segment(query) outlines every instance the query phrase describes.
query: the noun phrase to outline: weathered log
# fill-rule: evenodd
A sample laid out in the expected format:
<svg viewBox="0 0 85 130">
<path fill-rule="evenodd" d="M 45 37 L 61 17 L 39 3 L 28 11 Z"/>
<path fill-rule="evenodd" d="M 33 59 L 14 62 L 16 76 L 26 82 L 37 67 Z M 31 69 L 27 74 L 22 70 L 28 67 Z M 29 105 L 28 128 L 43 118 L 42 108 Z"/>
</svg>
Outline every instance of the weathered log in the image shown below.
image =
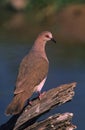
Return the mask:
<svg viewBox="0 0 85 130">
<path fill-rule="evenodd" d="M 54 88 L 46 92 L 45 95 L 42 97 L 42 99 L 40 100 L 37 98 L 37 99 L 35 99 L 32 101 L 32 106 L 29 105 L 27 107 L 26 106 L 22 113 L 19 115 L 14 116 L 5 124 L 0 127 L 0 130 L 6 129 L 6 130 L 25 130 L 26 129 L 26 130 L 29 130 L 30 128 L 32 129 L 31 127 L 34 127 L 35 126 L 35 128 L 32 128 L 36 130 L 38 130 L 36 128 L 38 128 L 38 124 L 40 125 L 41 124 L 43 125 L 45 121 L 42 122 L 39 122 L 39 123 L 35 123 L 36 121 L 39 117 L 40 116 L 48 111 L 53 108 L 54 106 L 58 106 L 66 102 L 71 100 L 73 97 L 75 92 L 74 92 L 74 89 L 76 87 L 76 83 L 74 82 L 75 83 L 65 84 L 58 87 Z M 62 124 L 61 121 L 59 122 L 58 126 L 60 127 L 61 126 L 61 128 L 64 128 L 64 124 L 66 125 L 66 128 L 68 128 L 69 127 L 69 125 L 66 125 L 65 121 L 64 121 L 64 117 L 66 117 L 64 116 L 63 118 L 62 114 L 60 115 L 62 118 L 63 125 Z M 55 117 L 57 117 L 56 119 L 60 119 L 58 118 L 58 115 L 56 115 L 52 119 L 55 119 Z M 57 127 L 56 125 L 55 127 L 57 130 L 61 130 L 61 129 L 57 129 L 56 127 Z M 40 128 L 39 130 L 44 130 L 44 129 L 42 129 Z M 69 116 L 72 118 L 72 115 Z M 46 120 L 47 123 L 47 120 L 49 120 L 49 118 Z M 50 125 L 51 125 L 51 122 L 52 120 L 50 122 Z M 67 123 L 67 124 L 71 124 L 71 123 Z M 69 129 L 65 129 L 65 130 L 69 130 Z M 36 127 L 36 124 L 37 124 L 37 127 Z M 56 121 L 54 120 L 53 122 Z M 70 121 L 69 118 L 68 119 Z M 61 125 L 59 126 L 59 124 Z M 50 127 L 48 127 L 50 129 Z M 47 128 L 45 130 L 47 130 Z M 69 115 L 69 114 L 68 115 Z M 68 122 L 68 121 L 67 121 Z M 49 123 L 49 122 L 48 123 Z"/>
<path fill-rule="evenodd" d="M 73 113 L 64 113 L 62 114 L 56 114 L 52 116 L 51 116 L 47 119 L 43 121 L 34 123 L 33 125 L 29 126 L 23 130 L 73 130 L 77 128 L 77 127 L 70 122 L 73 116 Z"/>
<path fill-rule="evenodd" d="M 76 83 L 72 83 L 68 84 L 65 84 L 60 86 L 56 88 L 54 88 L 46 92 L 47 93 L 43 96 L 42 100 L 39 101 L 39 99 L 37 99 L 32 102 L 32 106 L 29 106 L 29 104 L 20 116 L 17 121 L 15 125 L 15 126 L 14 130 L 19 130 L 17 129 L 21 126 L 24 126 L 24 123 L 28 122 L 30 119 L 32 122 L 32 119 L 38 116 L 39 116 L 47 111 L 51 109 L 55 106 L 58 106 L 70 100 L 71 100 L 74 95 L 74 89 L 76 85 Z"/>
</svg>

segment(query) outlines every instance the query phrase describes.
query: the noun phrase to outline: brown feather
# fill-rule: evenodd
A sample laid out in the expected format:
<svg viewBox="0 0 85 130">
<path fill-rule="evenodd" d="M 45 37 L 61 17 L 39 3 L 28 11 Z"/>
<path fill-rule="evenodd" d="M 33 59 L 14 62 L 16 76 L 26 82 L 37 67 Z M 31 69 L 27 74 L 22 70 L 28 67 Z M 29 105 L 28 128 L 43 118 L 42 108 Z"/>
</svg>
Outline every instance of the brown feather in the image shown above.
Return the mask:
<svg viewBox="0 0 85 130">
<path fill-rule="evenodd" d="M 6 113 L 7 115 L 12 114 L 16 114 L 20 113 L 23 108 L 26 101 L 26 100 L 30 98 L 34 91 L 36 86 L 47 76 L 48 70 L 48 66 L 49 66 L 47 61 L 42 57 L 41 57 L 38 55 L 36 54 L 35 56 L 34 52 L 30 52 L 30 54 L 25 57 L 22 61 L 20 65 L 19 73 L 18 76 L 16 84 L 16 87 L 14 93 L 15 95 L 12 101 L 8 106 L 6 110 Z"/>
<path fill-rule="evenodd" d="M 5 115 L 17 114 L 21 112 L 27 99 L 27 97 L 26 93 L 20 93 L 14 96 L 12 101 L 8 106 L 5 113 L 7 114 Z"/>
<path fill-rule="evenodd" d="M 20 67 L 18 76 L 16 84 L 16 87 L 14 93 L 15 94 L 25 91 L 28 92 L 28 99 L 29 97 L 29 92 L 31 88 L 31 90 L 32 94 L 34 90 L 34 87 L 40 83 L 47 75 L 48 71 L 48 67 L 49 65 L 47 61 L 45 61 L 47 60 L 37 54 L 35 56 L 35 52 L 31 51 L 22 61 L 20 65 Z"/>
<path fill-rule="evenodd" d="M 16 114 L 20 113 L 23 108 L 26 101 L 26 100 L 30 98 L 34 91 L 40 91 L 42 88 L 45 82 L 47 76 L 49 65 L 49 64 L 45 51 L 45 46 L 47 42 L 48 41 L 52 39 L 52 34 L 50 32 L 46 31 L 44 32 L 43 32 L 39 35 L 34 44 L 29 54 L 26 56 L 25 57 L 22 61 L 20 65 L 19 71 L 16 83 L 16 86 L 14 92 L 14 97 L 12 101 L 8 106 L 6 112 L 6 114 Z"/>
</svg>

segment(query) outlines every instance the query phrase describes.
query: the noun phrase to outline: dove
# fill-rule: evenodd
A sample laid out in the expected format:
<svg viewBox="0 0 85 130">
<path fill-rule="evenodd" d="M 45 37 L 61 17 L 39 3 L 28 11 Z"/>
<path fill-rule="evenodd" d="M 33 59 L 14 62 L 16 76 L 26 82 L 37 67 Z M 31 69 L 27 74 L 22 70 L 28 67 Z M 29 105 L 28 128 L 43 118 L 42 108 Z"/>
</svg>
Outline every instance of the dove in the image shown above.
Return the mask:
<svg viewBox="0 0 85 130">
<path fill-rule="evenodd" d="M 45 49 L 46 43 L 49 43 L 49 41 L 53 41 L 54 43 L 56 42 L 52 35 L 52 33 L 48 31 L 43 31 L 45 32 L 40 33 L 34 43 L 31 49 L 27 55 L 23 58 L 20 64 L 19 70 L 16 82 L 16 86 L 14 92 L 14 96 L 11 102 L 8 106 L 6 110 L 6 114 L 9 115 L 15 115 L 20 113 L 23 109 L 26 101 L 31 97 L 34 92 L 38 92 L 40 94 L 39 97 L 41 94 L 41 90 L 44 85 L 45 82 L 47 78 L 49 67 L 49 61 L 47 57 Z"/>
</svg>

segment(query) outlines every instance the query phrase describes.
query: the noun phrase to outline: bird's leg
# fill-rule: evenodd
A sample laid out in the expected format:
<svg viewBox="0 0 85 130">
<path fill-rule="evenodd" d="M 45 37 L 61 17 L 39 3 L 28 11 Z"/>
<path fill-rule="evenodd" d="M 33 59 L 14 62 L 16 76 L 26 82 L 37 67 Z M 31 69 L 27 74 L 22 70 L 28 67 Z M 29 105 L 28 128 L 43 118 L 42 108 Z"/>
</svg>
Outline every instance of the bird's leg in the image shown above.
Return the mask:
<svg viewBox="0 0 85 130">
<path fill-rule="evenodd" d="M 32 106 L 32 101 L 28 99 L 27 102 L 26 106 L 25 107 L 25 112 L 27 112 L 28 108 L 27 107 L 28 105 Z"/>
<path fill-rule="evenodd" d="M 40 101 L 42 98 L 42 96 L 44 96 L 46 92 L 44 91 L 42 94 L 39 90 L 38 92 L 39 96 L 38 95 Z"/>
<path fill-rule="evenodd" d="M 32 101 L 29 101 L 29 105 L 32 106 Z"/>
<path fill-rule="evenodd" d="M 27 105 L 28 105 L 32 106 L 32 102 L 29 98 L 27 101 Z"/>
</svg>

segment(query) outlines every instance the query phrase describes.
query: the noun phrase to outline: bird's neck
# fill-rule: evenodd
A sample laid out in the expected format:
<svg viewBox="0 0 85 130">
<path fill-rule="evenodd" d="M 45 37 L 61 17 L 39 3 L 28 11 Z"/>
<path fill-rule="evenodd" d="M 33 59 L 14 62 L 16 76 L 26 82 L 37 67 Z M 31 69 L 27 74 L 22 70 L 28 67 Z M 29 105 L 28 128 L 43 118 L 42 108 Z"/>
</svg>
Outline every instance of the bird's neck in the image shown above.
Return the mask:
<svg viewBox="0 0 85 130">
<path fill-rule="evenodd" d="M 45 50 L 46 41 L 41 42 L 43 41 L 38 41 L 36 40 L 32 48 L 32 50 L 36 51 L 36 52 L 40 54 L 38 55 L 40 55 L 46 59 L 48 61 Z"/>
</svg>

